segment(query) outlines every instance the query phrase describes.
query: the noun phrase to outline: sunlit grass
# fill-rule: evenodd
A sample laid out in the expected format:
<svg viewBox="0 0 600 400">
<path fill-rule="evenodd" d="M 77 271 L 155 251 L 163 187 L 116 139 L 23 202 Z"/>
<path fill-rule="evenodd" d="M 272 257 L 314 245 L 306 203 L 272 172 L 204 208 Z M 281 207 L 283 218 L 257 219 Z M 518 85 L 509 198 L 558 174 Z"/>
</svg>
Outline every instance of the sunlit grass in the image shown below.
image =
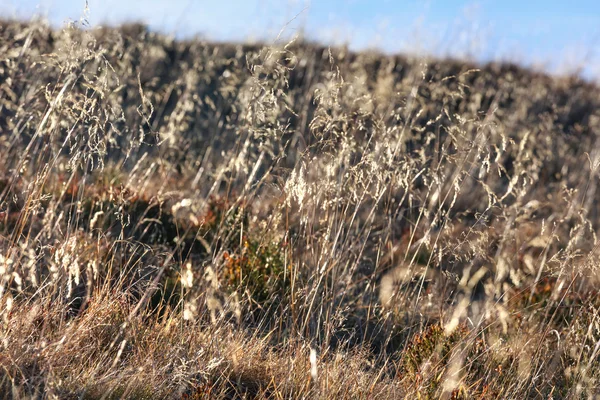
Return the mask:
<svg viewBox="0 0 600 400">
<path fill-rule="evenodd" d="M 0 300 L 0 392 L 11 398 L 351 398 L 591 398 L 598 394 L 600 326 L 598 315 L 597 182 L 600 121 L 598 88 L 577 78 L 550 77 L 509 65 L 474 65 L 452 61 L 359 53 L 296 41 L 281 47 L 174 41 L 135 24 L 115 29 L 80 30 L 74 25 L 55 31 L 42 24 L 6 21 L 0 24 Z"/>
</svg>

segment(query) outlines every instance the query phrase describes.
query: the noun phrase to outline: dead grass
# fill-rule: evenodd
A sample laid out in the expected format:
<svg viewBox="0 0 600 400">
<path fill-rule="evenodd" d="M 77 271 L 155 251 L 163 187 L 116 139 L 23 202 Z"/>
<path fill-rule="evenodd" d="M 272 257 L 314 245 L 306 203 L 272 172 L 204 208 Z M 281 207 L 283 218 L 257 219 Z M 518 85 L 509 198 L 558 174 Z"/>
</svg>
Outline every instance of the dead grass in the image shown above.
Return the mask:
<svg viewBox="0 0 600 400">
<path fill-rule="evenodd" d="M 600 116 L 599 88 L 574 77 L 551 77 L 508 65 L 477 65 L 451 60 L 426 60 L 326 48 L 302 42 L 256 46 L 174 41 L 135 24 L 117 29 L 80 30 L 77 24 L 55 31 L 40 23 L 0 23 L 0 308 L 0 392 L 7 398 L 274 398 L 370 399 L 423 398 L 592 398 L 598 395 L 600 332 L 598 288 L 597 210 Z"/>
</svg>

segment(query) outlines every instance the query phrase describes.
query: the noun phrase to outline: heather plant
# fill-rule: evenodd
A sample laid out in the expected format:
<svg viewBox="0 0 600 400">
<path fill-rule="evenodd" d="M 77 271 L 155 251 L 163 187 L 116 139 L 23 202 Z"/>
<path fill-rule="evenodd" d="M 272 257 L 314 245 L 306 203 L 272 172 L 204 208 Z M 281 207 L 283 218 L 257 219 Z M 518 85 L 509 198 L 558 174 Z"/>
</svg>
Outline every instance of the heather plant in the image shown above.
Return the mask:
<svg viewBox="0 0 600 400">
<path fill-rule="evenodd" d="M 213 44 L 200 39 L 178 41 L 135 24 L 114 28 L 87 28 L 85 20 L 55 30 L 38 21 L 0 23 L 0 225 L 0 391 L 5 397 L 78 398 L 592 398 L 598 394 L 598 254 L 596 233 L 600 219 L 593 200 L 598 196 L 598 87 L 577 77 L 550 76 L 513 65 L 349 52 L 347 48 L 327 48 L 298 39 L 266 45 Z"/>
</svg>

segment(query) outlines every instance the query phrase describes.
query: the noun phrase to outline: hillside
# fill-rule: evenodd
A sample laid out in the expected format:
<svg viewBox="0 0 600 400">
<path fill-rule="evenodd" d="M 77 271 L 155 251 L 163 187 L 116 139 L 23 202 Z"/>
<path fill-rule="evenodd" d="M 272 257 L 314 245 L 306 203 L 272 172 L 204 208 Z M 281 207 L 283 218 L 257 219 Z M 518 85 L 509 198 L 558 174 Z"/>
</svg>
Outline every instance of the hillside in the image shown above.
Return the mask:
<svg viewBox="0 0 600 400">
<path fill-rule="evenodd" d="M 554 77 L 506 64 L 475 65 L 466 62 L 351 52 L 304 42 L 279 43 L 263 46 L 174 40 L 137 25 L 83 31 L 72 25 L 56 31 L 41 23 L 0 22 L 0 325 L 0 391 L 6 398 L 325 398 L 482 398 L 591 398 L 600 394 L 598 265 L 597 232 L 600 227 L 598 172 L 600 161 L 600 88 L 575 77 Z"/>
</svg>

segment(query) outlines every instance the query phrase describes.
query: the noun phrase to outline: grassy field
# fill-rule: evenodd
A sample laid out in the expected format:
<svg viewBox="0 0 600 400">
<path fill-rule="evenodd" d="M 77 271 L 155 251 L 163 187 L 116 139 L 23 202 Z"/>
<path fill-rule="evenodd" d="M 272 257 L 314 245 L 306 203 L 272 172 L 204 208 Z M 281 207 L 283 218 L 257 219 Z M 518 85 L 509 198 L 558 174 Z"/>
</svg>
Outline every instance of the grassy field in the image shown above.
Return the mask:
<svg viewBox="0 0 600 400">
<path fill-rule="evenodd" d="M 54 30 L 41 23 L 2 22 L 0 31 L 0 398 L 66 399 L 169 398 L 180 399 L 525 399 L 579 399 L 600 396 L 600 309 L 597 237 L 600 221 L 598 175 L 600 164 L 600 89 L 575 77 L 552 77 L 515 66 L 356 53 L 299 41 L 256 46 L 171 40 L 137 25 L 81 31 L 76 25 Z"/>
</svg>

